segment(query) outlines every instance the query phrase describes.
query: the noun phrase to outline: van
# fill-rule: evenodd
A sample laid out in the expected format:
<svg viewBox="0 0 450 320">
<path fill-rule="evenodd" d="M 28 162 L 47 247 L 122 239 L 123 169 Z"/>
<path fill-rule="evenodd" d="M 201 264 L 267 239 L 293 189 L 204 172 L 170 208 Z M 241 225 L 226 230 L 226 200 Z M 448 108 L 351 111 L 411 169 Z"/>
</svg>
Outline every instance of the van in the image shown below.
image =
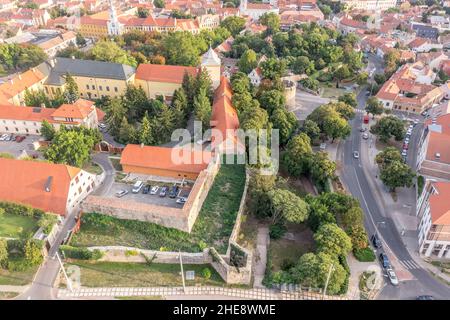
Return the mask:
<svg viewBox="0 0 450 320">
<path fill-rule="evenodd" d="M 135 193 L 139 193 L 143 186 L 144 185 L 142 181 L 135 181 L 137 182 L 133 185 L 132 192 Z"/>
</svg>

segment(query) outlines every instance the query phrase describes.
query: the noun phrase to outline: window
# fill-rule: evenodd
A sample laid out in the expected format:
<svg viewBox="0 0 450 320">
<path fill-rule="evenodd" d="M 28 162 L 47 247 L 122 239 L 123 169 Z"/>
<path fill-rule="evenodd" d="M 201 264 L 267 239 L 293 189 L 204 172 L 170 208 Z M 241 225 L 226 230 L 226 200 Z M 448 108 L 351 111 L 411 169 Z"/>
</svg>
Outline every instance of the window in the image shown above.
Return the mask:
<svg viewBox="0 0 450 320">
<path fill-rule="evenodd" d="M 106 86 L 106 91 L 108 91 L 109 93 L 110 89 L 109 86 Z"/>
<path fill-rule="evenodd" d="M 4 128 L 6 129 L 4 130 L 9 131 L 9 128 L 7 127 Z"/>
<path fill-rule="evenodd" d="M 48 87 L 45 87 L 45 91 L 48 95 L 49 92 Z"/>
<path fill-rule="evenodd" d="M 38 133 L 40 133 L 38 129 L 36 129 L 36 133 L 40 134 Z"/>
<path fill-rule="evenodd" d="M 90 90 L 88 89 L 90 89 L 89 85 L 86 85 L 86 89 Z"/>
<path fill-rule="evenodd" d="M 95 85 L 92 85 L 92 89 L 95 90 Z"/>
<path fill-rule="evenodd" d="M 25 129 L 28 134 L 29 130 L 30 129 Z"/>
<path fill-rule="evenodd" d="M 52 94 L 56 93 L 55 92 L 53 86 L 51 89 Z"/>
<path fill-rule="evenodd" d="M 77 176 L 75 179 L 76 184 L 77 183 L 79 182 L 79 178 Z"/>
<path fill-rule="evenodd" d="M 16 121 L 13 121 L 13 124 L 16 124 Z"/>
<path fill-rule="evenodd" d="M 16 126 L 15 131 L 18 132 L 18 128 Z"/>
<path fill-rule="evenodd" d="M 23 124 L 26 125 L 26 122 L 24 120 Z"/>
<path fill-rule="evenodd" d="M 34 124 L 35 127 L 37 125 L 35 121 Z"/>
<path fill-rule="evenodd" d="M 118 92 L 118 88 L 116 87 L 114 87 L 114 91 L 117 92 Z"/>
<path fill-rule="evenodd" d="M 99 90 L 102 91 L 102 86 L 99 86 Z"/>
<path fill-rule="evenodd" d="M 78 193 L 81 194 L 82 193 L 82 189 L 80 186 L 78 189 Z"/>
</svg>

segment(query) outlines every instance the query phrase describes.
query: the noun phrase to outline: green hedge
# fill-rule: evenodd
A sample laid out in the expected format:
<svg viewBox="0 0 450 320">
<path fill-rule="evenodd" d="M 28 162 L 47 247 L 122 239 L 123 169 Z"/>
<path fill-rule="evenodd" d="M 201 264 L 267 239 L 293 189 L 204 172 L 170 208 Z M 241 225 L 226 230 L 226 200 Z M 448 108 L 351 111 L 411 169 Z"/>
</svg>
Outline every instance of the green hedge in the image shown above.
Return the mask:
<svg viewBox="0 0 450 320">
<path fill-rule="evenodd" d="M 370 247 L 368 247 L 361 249 L 357 249 L 353 250 L 353 254 L 358 261 L 363 262 L 370 262 L 375 261 L 376 257 L 374 252 L 373 251 Z"/>
<path fill-rule="evenodd" d="M 68 245 L 63 245 L 60 247 L 66 258 L 78 259 L 83 260 L 96 260 L 100 259 L 103 255 L 103 254 L 100 250 L 96 249 L 92 251 L 91 251 L 86 248 L 77 247 L 73 247 Z"/>
</svg>

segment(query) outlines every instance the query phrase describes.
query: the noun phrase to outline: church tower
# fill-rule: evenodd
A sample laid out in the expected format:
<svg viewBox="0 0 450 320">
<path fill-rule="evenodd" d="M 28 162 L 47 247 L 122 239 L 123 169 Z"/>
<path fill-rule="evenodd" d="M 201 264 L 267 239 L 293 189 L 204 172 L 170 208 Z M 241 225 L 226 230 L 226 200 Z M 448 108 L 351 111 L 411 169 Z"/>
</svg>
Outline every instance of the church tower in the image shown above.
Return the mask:
<svg viewBox="0 0 450 320">
<path fill-rule="evenodd" d="M 114 6 L 112 2 L 112 0 L 109 0 L 110 9 L 109 12 L 109 19 L 107 23 L 108 33 L 109 36 L 121 35 L 123 30 L 123 26 L 118 20 L 117 14 Z"/>
<path fill-rule="evenodd" d="M 206 69 L 208 72 L 212 81 L 213 87 L 215 89 L 220 85 L 221 67 L 221 60 L 212 48 L 210 47 L 208 51 L 202 56 L 201 65 L 202 69 Z"/>
</svg>

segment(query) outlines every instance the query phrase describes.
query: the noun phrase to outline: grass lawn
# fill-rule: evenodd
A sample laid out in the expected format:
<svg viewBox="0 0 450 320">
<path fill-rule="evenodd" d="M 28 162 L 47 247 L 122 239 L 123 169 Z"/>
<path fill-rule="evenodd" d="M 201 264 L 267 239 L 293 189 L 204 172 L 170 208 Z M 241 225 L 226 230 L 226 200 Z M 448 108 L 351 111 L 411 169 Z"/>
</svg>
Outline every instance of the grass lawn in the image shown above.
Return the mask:
<svg viewBox="0 0 450 320">
<path fill-rule="evenodd" d="M 83 169 L 90 173 L 99 175 L 103 173 L 103 169 L 98 165 L 95 163 L 91 162 L 87 164 L 86 164 Z"/>
<path fill-rule="evenodd" d="M 336 83 L 334 82 L 332 82 L 330 87 L 323 83 L 320 83 L 320 88 L 324 90 L 323 91 L 321 95 L 321 97 L 326 98 L 333 98 L 337 99 L 339 96 L 352 91 L 347 91 L 343 88 L 336 88 Z"/>
<path fill-rule="evenodd" d="M 30 284 L 39 266 L 34 266 L 32 267 L 31 267 L 25 271 L 11 271 L 0 268 L 0 285 L 25 285 Z"/>
<path fill-rule="evenodd" d="M 245 248 L 252 250 L 256 247 L 257 239 L 258 219 L 251 214 L 243 215 L 243 220 L 241 223 L 240 231 L 237 239 L 239 244 Z"/>
<path fill-rule="evenodd" d="M 15 238 L 20 238 L 23 234 L 27 234 L 35 232 L 38 228 L 37 224 L 37 220 L 30 217 L 25 216 L 15 215 L 4 213 L 6 214 L 0 215 L 0 237 Z"/>
<path fill-rule="evenodd" d="M 314 252 L 315 248 L 312 231 L 308 227 L 306 224 L 295 225 L 293 224 L 288 226 L 287 234 L 283 238 L 275 240 L 270 239 L 269 252 L 274 272 L 282 270 L 282 266 L 288 263 L 290 264 L 297 263 L 298 259 L 305 253 L 310 252 Z"/>
<path fill-rule="evenodd" d="M 81 270 L 81 285 L 87 287 L 143 287 L 166 286 L 182 286 L 182 278 L 180 272 L 180 264 L 151 264 L 150 266 L 144 263 L 97 262 L 90 262 L 78 260 L 74 260 L 67 264 L 78 266 Z M 224 282 L 210 265 L 187 265 L 183 265 L 184 271 L 195 271 L 195 280 L 190 281 L 186 280 L 186 285 L 190 286 L 199 285 L 223 286 Z M 207 280 L 201 275 L 201 271 L 205 268 L 209 268 L 211 272 L 211 278 Z"/>
<path fill-rule="evenodd" d="M 220 253 L 226 253 L 227 242 L 233 228 L 245 184 L 245 165 L 227 165 L 223 164 L 217 175 L 190 234 L 174 229 L 163 227 L 156 224 L 134 220 L 124 220 L 98 214 L 88 214 L 84 215 L 80 232 L 74 235 L 71 242 L 72 246 L 94 246 L 117 245 L 159 250 L 164 247 L 165 250 L 174 251 L 197 252 L 201 251 L 200 243 L 203 242 L 210 246 L 215 246 Z"/>
</svg>

